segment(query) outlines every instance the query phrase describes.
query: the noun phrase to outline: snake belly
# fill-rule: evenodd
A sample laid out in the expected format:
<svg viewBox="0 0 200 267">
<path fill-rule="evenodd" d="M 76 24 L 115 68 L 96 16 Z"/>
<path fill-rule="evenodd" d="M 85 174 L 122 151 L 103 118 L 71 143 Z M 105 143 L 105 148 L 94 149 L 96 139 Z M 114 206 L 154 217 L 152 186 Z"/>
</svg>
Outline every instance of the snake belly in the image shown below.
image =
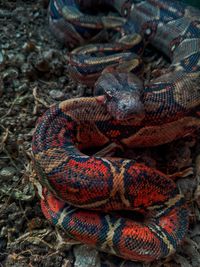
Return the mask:
<svg viewBox="0 0 200 267">
<path fill-rule="evenodd" d="M 145 118 L 139 122 L 133 119 L 127 120 L 117 120 L 107 112 L 107 108 L 99 104 L 97 98 L 84 98 L 68 100 L 51 107 L 38 122 L 33 139 L 34 166 L 42 187 L 41 206 L 45 217 L 55 225 L 62 227 L 69 236 L 84 243 L 92 245 L 101 250 L 130 260 L 151 261 L 167 256 L 174 252 L 185 236 L 188 228 L 188 210 L 183 197 L 174 183 L 163 173 L 131 160 L 119 158 L 90 156 L 86 155 L 81 151 L 92 147 L 101 148 L 113 143 L 125 147 L 148 146 L 163 144 L 190 133 L 200 126 L 199 114 L 200 96 L 200 20 L 199 11 L 175 1 L 166 1 L 148 0 L 135 3 L 135 1 L 107 1 L 106 3 L 114 6 L 120 13 L 124 17 L 136 25 L 136 30 L 154 46 L 167 55 L 171 60 L 171 64 L 165 73 L 159 77 L 151 80 L 149 84 L 144 86 L 143 102 L 145 110 Z M 73 1 L 60 1 L 53 0 L 51 4 L 58 14 L 52 18 L 52 23 L 56 32 L 58 25 L 54 24 L 53 19 L 67 18 L 66 9 Z M 116 215 L 118 210 L 138 211 L 144 215 L 144 221 L 140 222 Z M 73 21 L 69 21 L 65 29 L 67 33 L 70 25 L 70 33 L 76 37 L 74 28 Z M 97 83 L 101 84 L 106 77 L 101 76 Z M 76 27 L 80 19 L 76 18 Z"/>
</svg>

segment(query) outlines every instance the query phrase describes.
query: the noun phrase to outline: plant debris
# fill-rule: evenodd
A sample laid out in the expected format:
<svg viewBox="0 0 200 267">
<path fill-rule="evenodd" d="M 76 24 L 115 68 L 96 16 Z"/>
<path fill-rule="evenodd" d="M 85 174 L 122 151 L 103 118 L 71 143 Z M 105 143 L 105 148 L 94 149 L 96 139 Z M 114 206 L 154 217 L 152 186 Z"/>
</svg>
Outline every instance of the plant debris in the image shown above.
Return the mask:
<svg viewBox="0 0 200 267">
<path fill-rule="evenodd" d="M 92 95 L 92 90 L 82 85 L 78 85 L 70 79 L 67 70 L 66 58 L 67 48 L 63 47 L 51 34 L 48 26 L 47 11 L 48 1 L 43 0 L 35 1 L 13 0 L 9 1 L 1 1 L 0 6 L 0 95 L 1 99 L 0 112 L 0 180 L 1 184 L 0 191 L 0 266 L 27 267 L 33 266 L 52 267 L 92 266 L 113 267 L 117 266 L 126 267 L 160 267 L 196 267 L 200 266 L 200 141 L 197 133 L 190 137 L 157 148 L 141 150 L 126 150 L 124 157 L 136 158 L 150 166 L 154 166 L 168 174 L 179 173 L 177 183 L 187 199 L 190 211 L 190 227 L 186 238 L 175 254 L 169 258 L 149 264 L 144 264 L 127 261 L 100 252 L 67 238 L 61 230 L 55 228 L 49 224 L 42 214 L 36 190 L 33 185 L 34 173 L 31 161 L 31 144 L 34 127 L 38 118 L 54 103 L 71 98 Z M 159 66 L 163 66 L 163 59 L 156 56 L 147 60 L 148 64 L 146 68 L 146 78 L 148 78 L 148 71 Z"/>
</svg>

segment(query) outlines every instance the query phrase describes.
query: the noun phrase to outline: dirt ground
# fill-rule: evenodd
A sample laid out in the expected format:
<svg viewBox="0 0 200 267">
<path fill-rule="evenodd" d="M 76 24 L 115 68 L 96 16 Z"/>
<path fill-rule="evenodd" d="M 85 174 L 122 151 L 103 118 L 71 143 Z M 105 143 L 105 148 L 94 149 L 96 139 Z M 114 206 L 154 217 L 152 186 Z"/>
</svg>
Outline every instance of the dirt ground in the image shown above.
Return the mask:
<svg viewBox="0 0 200 267">
<path fill-rule="evenodd" d="M 120 260 L 119 258 L 98 252 L 94 249 L 67 239 L 61 230 L 56 229 L 47 222 L 41 211 L 36 191 L 32 182 L 34 176 L 31 161 L 31 142 L 36 120 L 52 104 L 67 99 L 82 96 L 88 96 L 92 94 L 92 90 L 83 86 L 75 84 L 69 77 L 67 70 L 66 57 L 67 49 L 57 42 L 49 31 L 47 15 L 47 0 L 30 1 L 14 0 L 6 1 L 0 0 L 0 185 L 0 266 L 30 267 L 34 266 L 45 267 L 95 266 L 109 267 L 120 266 L 126 267 L 130 266 L 167 267 L 200 267 L 200 150 L 199 133 L 175 142 L 169 145 L 143 151 L 126 151 L 126 157 L 134 157 L 137 152 L 152 165 L 168 173 L 178 172 L 187 169 L 185 177 L 177 180 L 177 184 L 187 199 L 190 211 L 190 225 L 187 237 L 174 255 L 167 259 L 146 265 Z"/>
</svg>

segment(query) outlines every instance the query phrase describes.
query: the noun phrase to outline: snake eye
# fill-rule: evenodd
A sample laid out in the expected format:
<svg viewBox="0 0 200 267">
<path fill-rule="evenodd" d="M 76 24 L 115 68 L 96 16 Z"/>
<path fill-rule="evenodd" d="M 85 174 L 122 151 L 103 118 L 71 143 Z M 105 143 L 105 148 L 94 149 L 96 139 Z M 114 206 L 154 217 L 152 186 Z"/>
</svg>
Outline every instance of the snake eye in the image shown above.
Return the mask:
<svg viewBox="0 0 200 267">
<path fill-rule="evenodd" d="M 110 100 L 112 97 L 112 92 L 110 90 L 106 90 L 105 93 L 107 100 Z"/>
<path fill-rule="evenodd" d="M 147 22 L 143 24 L 141 31 L 143 32 L 144 36 L 145 37 L 149 39 L 154 37 L 157 31 L 157 26 L 159 25 L 155 23 L 157 22 L 153 21 L 151 22 Z M 160 24 L 161 26 L 161 23 Z"/>
<path fill-rule="evenodd" d="M 122 6 L 121 13 L 124 17 L 128 17 L 130 13 L 132 5 L 133 5 L 130 0 L 127 0 Z"/>
<path fill-rule="evenodd" d="M 145 31 L 145 34 L 149 36 L 150 35 L 151 35 L 152 30 L 149 28 L 148 27 Z"/>
<path fill-rule="evenodd" d="M 126 103 L 125 105 L 124 103 L 122 106 L 122 110 L 123 108 L 125 110 L 127 107 Z"/>
<path fill-rule="evenodd" d="M 175 43 L 171 48 L 172 53 L 175 49 L 176 47 Z"/>
<path fill-rule="evenodd" d="M 128 15 L 128 11 L 126 7 L 123 12 L 123 15 L 126 17 Z"/>
</svg>

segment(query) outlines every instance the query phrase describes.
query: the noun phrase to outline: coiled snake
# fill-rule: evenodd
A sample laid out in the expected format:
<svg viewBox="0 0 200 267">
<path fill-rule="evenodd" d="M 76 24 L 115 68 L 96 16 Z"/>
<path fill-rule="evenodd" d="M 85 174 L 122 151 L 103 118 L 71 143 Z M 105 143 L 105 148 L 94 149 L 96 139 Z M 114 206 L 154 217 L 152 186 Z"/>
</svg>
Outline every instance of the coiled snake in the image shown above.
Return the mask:
<svg viewBox="0 0 200 267">
<path fill-rule="evenodd" d="M 200 11 L 175 1 L 153 0 L 140 1 L 108 0 L 95 0 L 95 6 L 103 4 L 113 7 L 121 16 L 112 15 L 100 16 L 81 14 L 84 9 L 93 10 L 94 1 L 52 0 L 49 9 L 51 29 L 58 38 L 75 45 L 101 39 L 104 34 L 118 37 L 118 41 L 111 44 L 90 45 L 73 51 L 69 57 L 70 71 L 73 77 L 89 84 L 97 80 L 95 90 L 100 96 L 68 100 L 52 106 L 38 122 L 33 139 L 34 164 L 37 175 L 42 186 L 41 205 L 44 215 L 55 225 L 61 226 L 70 237 L 126 259 L 145 261 L 151 261 L 168 255 L 174 252 L 186 234 L 188 226 L 188 209 L 183 197 L 172 180 L 162 173 L 132 160 L 94 155 L 90 156 L 82 152 L 91 147 L 101 148 L 114 145 L 126 147 L 151 146 L 162 144 L 191 133 L 200 126 L 199 112 L 200 96 Z M 161 70 L 161 75 L 145 84 L 131 72 L 139 60 L 138 54 L 142 52 L 142 46 L 147 41 L 160 50 L 170 59 L 171 63 L 167 69 Z M 118 210 L 138 211 L 144 215 L 144 221 L 140 222 L 117 215 Z M 103 55 L 93 58 L 90 54 L 103 50 Z M 100 74 L 106 66 L 107 70 Z M 137 33 L 141 34 L 142 38 L 138 37 Z M 114 55 L 109 53 L 115 51 Z"/>
</svg>

